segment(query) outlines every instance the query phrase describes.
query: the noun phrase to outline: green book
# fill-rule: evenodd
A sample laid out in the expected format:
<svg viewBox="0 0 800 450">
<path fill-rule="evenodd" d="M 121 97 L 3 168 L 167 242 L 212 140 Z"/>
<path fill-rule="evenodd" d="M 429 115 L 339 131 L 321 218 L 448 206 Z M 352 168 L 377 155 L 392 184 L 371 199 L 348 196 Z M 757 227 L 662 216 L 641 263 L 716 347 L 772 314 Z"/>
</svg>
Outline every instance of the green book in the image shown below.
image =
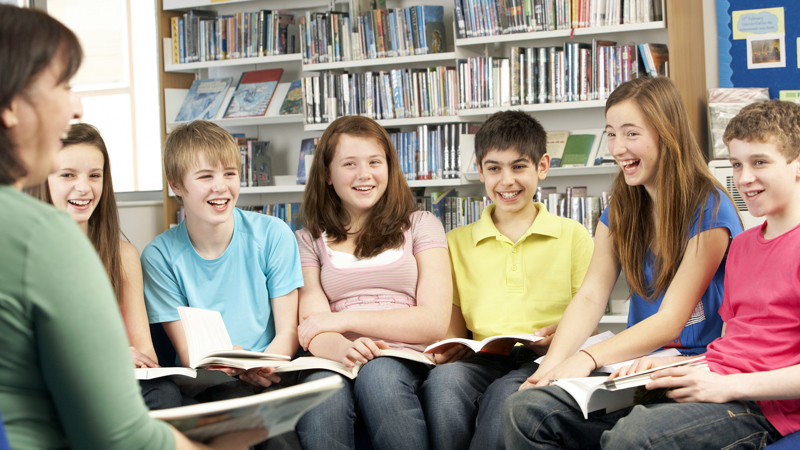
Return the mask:
<svg viewBox="0 0 800 450">
<path fill-rule="evenodd" d="M 581 167 L 586 166 L 590 155 L 595 136 L 590 134 L 573 134 L 568 137 L 561 161 L 561 167 Z"/>
</svg>

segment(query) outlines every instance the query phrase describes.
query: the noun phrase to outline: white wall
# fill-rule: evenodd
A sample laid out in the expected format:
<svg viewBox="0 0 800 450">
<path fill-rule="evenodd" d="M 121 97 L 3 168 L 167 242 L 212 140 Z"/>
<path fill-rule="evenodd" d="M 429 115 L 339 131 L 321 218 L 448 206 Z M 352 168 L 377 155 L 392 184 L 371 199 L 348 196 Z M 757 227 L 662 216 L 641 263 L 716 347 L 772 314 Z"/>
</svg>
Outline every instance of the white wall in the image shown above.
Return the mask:
<svg viewBox="0 0 800 450">
<path fill-rule="evenodd" d="M 118 206 L 122 231 L 125 235 L 141 254 L 145 246 L 154 238 L 163 231 L 163 202 L 160 200 L 149 200 L 145 201 L 122 201 L 118 202 Z"/>
</svg>

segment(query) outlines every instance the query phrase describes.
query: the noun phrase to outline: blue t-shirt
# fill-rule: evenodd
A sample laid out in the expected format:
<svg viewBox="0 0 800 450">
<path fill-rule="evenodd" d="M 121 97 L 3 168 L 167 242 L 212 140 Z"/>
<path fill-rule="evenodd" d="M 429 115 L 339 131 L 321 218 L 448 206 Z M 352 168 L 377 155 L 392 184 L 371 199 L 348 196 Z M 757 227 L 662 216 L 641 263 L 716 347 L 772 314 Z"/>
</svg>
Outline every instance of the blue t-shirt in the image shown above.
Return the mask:
<svg viewBox="0 0 800 450">
<path fill-rule="evenodd" d="M 723 300 L 725 267 L 727 252 L 709 285 L 678 338 L 664 347 L 675 347 L 685 355 L 694 355 L 704 353 L 708 344 L 721 335 L 723 322 L 719 314 L 719 309 Z M 724 193 L 717 188 L 720 200 L 719 210 L 714 218 L 716 197 L 710 194 L 703 208 L 702 227 L 698 230 L 699 211 L 695 213 L 691 226 L 687 241 L 701 232 L 716 228 L 727 228 L 732 238 L 743 231 L 735 207 Z M 632 292 L 627 326 L 630 327 L 657 313 L 660 307 L 664 294 L 658 295 L 654 302 L 649 302 L 637 294 Z M 645 256 L 645 275 L 648 286 L 653 282 L 653 259 L 649 248 Z M 607 207 L 599 220 L 607 226 L 609 225 L 609 212 Z"/>
<path fill-rule="evenodd" d="M 144 292 L 149 322 L 157 323 L 181 320 L 176 307 L 187 306 L 219 311 L 233 343 L 241 346 L 246 350 L 263 351 L 275 336 L 275 327 L 271 312 L 270 299 L 283 296 L 302 286 L 303 282 L 297 243 L 290 229 L 283 221 L 271 216 L 242 211 L 237 208 L 234 212 L 234 232 L 229 246 L 221 256 L 212 260 L 203 259 L 194 249 L 189 238 L 185 221 L 155 238 L 144 250 L 141 258 L 144 282 Z"/>
</svg>

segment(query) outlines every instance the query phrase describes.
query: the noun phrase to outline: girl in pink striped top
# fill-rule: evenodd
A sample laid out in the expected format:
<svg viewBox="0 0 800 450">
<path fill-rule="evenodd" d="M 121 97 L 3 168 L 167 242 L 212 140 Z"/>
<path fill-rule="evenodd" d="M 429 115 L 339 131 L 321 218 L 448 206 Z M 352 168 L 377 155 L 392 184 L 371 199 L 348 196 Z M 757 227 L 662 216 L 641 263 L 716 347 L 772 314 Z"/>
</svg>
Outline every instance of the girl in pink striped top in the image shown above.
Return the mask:
<svg viewBox="0 0 800 450">
<path fill-rule="evenodd" d="M 325 131 L 316 150 L 304 197 L 302 216 L 306 228 L 297 232 L 305 286 L 300 289 L 300 323 L 298 334 L 301 345 L 313 355 L 341 362 L 351 367 L 358 363 L 364 364 L 355 381 L 345 380 L 346 388 L 305 415 L 296 427 L 305 449 L 354 448 L 354 431 L 357 415 L 362 418 L 374 447 L 382 449 L 427 449 L 427 428 L 417 392 L 428 372 L 426 364 L 397 358 L 376 358 L 387 348 L 420 351 L 428 344 L 444 337 L 448 327 L 452 296 L 450 265 L 443 226 L 431 213 L 416 211 L 411 192 L 403 177 L 396 152 L 386 131 L 373 120 L 358 116 L 347 116 L 334 121 Z M 300 382 L 332 375 L 328 370 L 302 373 Z"/>
</svg>

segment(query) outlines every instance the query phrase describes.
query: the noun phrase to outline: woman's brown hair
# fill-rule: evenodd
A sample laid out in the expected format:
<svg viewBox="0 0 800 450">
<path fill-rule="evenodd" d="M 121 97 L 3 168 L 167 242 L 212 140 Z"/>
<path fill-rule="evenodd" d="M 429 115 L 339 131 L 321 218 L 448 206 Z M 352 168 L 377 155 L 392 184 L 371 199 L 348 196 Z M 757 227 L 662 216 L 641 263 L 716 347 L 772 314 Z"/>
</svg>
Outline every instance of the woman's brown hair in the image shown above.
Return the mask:
<svg viewBox="0 0 800 450">
<path fill-rule="evenodd" d="M 108 152 L 105 144 L 98 130 L 91 125 L 82 123 L 72 125 L 66 138 L 62 140 L 65 149 L 71 145 L 84 144 L 91 145 L 99 150 L 103 156 L 103 174 L 102 193 L 99 201 L 88 222 L 88 236 L 105 267 L 117 298 L 118 304 L 121 300 L 123 275 L 120 251 L 120 224 L 117 206 L 114 193 Z M 40 185 L 27 189 L 27 193 L 44 201 L 53 204 L 48 181 Z"/>
<path fill-rule="evenodd" d="M 385 152 L 388 168 L 388 179 L 385 193 L 372 208 L 356 238 L 355 257 L 366 258 L 375 256 L 386 250 L 401 246 L 404 241 L 403 232 L 410 227 L 410 216 L 416 209 L 412 194 L 403 176 L 396 151 L 386 130 L 373 120 L 362 116 L 345 116 L 334 121 L 323 134 L 316 149 L 301 208 L 302 222 L 316 240 L 324 231 L 334 244 L 345 241 L 352 232 L 347 227 L 350 221 L 349 216 L 333 187 L 327 183 L 330 165 L 336 151 L 340 136 L 344 134 L 351 136 L 374 140 Z"/>
<path fill-rule="evenodd" d="M 59 83 L 68 80 L 78 71 L 82 58 L 82 50 L 76 35 L 65 26 L 42 11 L 38 10 L 0 4 L 0 72 L 0 112 L 8 108 L 16 96 L 23 95 L 40 73 L 49 66 L 56 56 L 62 62 Z M 27 175 L 27 170 L 17 154 L 10 137 L 10 132 L 0 120 L 0 185 L 11 184 Z"/>
<path fill-rule="evenodd" d="M 617 104 L 630 100 L 636 104 L 645 118 L 656 130 L 658 137 L 659 159 L 655 182 L 657 198 L 655 209 L 652 200 L 643 186 L 628 186 L 621 171 L 612 184 L 612 199 L 609 209 L 609 229 L 617 255 L 632 291 L 651 302 L 664 293 L 675 275 L 682 260 L 689 237 L 690 227 L 695 217 L 701 230 L 702 210 L 710 194 L 714 199 L 715 205 L 714 218 L 718 212 L 721 198 L 719 192 L 729 196 L 722 186 L 712 175 L 691 130 L 686 110 L 674 83 L 667 77 L 644 77 L 622 84 L 608 98 L 605 109 L 606 113 Z M 648 284 L 644 272 L 648 248 L 654 257 L 653 283 Z M 651 221 L 655 212 L 655 228 Z"/>
</svg>

